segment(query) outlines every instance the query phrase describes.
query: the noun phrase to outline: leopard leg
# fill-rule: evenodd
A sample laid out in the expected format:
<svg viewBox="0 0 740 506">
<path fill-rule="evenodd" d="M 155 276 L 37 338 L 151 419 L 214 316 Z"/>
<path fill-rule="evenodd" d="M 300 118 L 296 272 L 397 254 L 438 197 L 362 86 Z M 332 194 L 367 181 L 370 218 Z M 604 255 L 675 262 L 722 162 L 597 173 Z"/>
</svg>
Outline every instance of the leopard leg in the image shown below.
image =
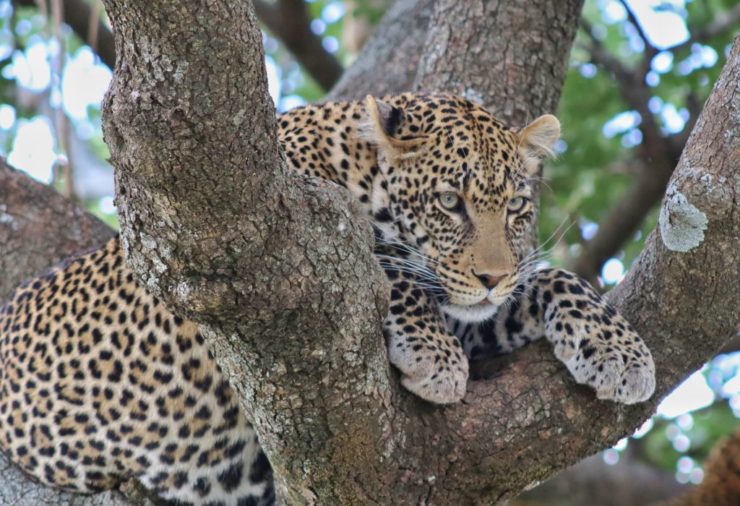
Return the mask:
<svg viewBox="0 0 740 506">
<path fill-rule="evenodd" d="M 381 262 L 392 285 L 390 310 L 384 322 L 384 331 L 390 362 L 402 373 L 401 384 L 411 392 L 428 401 L 440 404 L 455 403 L 464 397 L 468 376 L 468 360 L 457 337 L 448 331 L 433 296 L 418 274 L 404 267 L 403 260 L 387 257 Z"/>
<path fill-rule="evenodd" d="M 650 351 L 631 325 L 582 278 L 562 269 L 544 269 L 532 273 L 515 289 L 514 294 L 501 308 L 493 319 L 476 325 L 456 325 L 453 329 L 463 342 L 467 354 L 472 358 L 480 358 L 486 355 L 505 353 L 544 336 L 553 344 L 555 356 L 564 363 L 577 381 L 596 389 L 597 397 L 629 404 L 644 401 L 652 395 L 655 387 L 655 368 Z"/>
</svg>

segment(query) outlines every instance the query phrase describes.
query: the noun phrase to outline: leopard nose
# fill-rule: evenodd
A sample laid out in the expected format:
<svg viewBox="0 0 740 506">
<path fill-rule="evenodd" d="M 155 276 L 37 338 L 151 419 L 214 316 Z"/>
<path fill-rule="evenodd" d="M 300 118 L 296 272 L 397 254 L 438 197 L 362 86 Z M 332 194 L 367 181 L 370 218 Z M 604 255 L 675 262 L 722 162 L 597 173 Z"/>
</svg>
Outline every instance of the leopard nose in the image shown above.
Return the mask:
<svg viewBox="0 0 740 506">
<path fill-rule="evenodd" d="M 492 275 L 484 273 L 477 273 L 473 271 L 474 276 L 482 283 L 484 287 L 490 290 L 496 287 L 499 283 L 499 282 L 505 278 L 505 275 Z"/>
</svg>

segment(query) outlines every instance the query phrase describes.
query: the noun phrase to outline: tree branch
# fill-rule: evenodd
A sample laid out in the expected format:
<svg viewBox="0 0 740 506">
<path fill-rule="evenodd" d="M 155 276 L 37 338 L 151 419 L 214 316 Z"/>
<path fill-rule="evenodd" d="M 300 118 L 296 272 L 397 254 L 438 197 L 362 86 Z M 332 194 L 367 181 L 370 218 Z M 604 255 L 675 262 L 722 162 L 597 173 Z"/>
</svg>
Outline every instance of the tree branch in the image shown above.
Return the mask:
<svg viewBox="0 0 740 506">
<path fill-rule="evenodd" d="M 109 3 L 111 18 L 130 20 L 117 27 L 117 47 L 155 43 L 157 58 L 147 60 L 144 73 L 134 51 L 121 55 L 123 75 L 117 73 L 106 109 L 106 132 L 118 171 L 122 223 L 129 261 L 146 285 L 171 306 L 201 322 L 219 362 L 241 394 L 276 473 L 279 491 L 293 503 L 311 503 L 319 498 L 323 503 L 459 502 L 499 500 L 631 432 L 654 408 L 656 401 L 633 407 L 597 402 L 590 391 L 578 389 L 543 343 L 519 353 L 495 379 L 471 383 L 464 403 L 446 408 L 431 406 L 400 390 L 383 352 L 379 321 L 386 308 L 381 278 L 371 257 L 366 228 L 352 212 L 351 201 L 324 185 L 314 187 L 291 179 L 274 157 L 274 138 L 265 115 L 264 78 L 252 63 L 252 97 L 239 96 L 240 77 L 216 66 L 205 53 L 182 52 L 178 42 L 185 35 L 220 45 L 218 54 L 238 53 L 226 61 L 260 62 L 255 24 L 235 24 L 237 5 L 218 6 L 228 12 L 208 12 L 219 21 L 211 26 L 204 15 L 161 2 L 162 15 L 174 32 L 164 31 L 144 0 Z M 724 111 L 729 83 L 736 83 L 740 64 L 740 48 L 736 48 L 707 114 L 719 123 L 701 123 L 689 156 L 712 156 L 696 183 L 717 185 L 699 192 L 677 180 L 674 185 L 705 213 L 711 224 L 702 243 L 689 253 L 668 252 L 654 234 L 648 242 L 643 261 L 612 296 L 650 343 L 659 369 L 658 392 L 662 395 L 713 352 L 736 328 L 739 251 L 721 247 L 736 241 L 733 197 L 718 180 L 733 181 L 731 154 L 739 139 L 725 135 L 731 144 L 717 142 L 717 127 L 737 131 L 737 111 Z M 216 75 L 220 69 L 228 86 L 209 87 L 209 104 L 194 106 L 181 99 L 204 87 L 203 75 Z M 255 44 L 247 51 L 218 38 L 225 33 Z M 223 128 L 241 111 L 250 111 L 239 131 Z M 679 294 L 675 293 L 691 273 L 703 276 Z M 677 305 L 655 303 L 659 293 L 671 293 Z M 165 66 L 184 61 L 175 80 Z M 712 318 L 701 322 L 694 314 L 711 314 Z M 149 75 L 163 76 L 154 83 Z M 230 147 L 224 161 L 224 144 Z"/>
<path fill-rule="evenodd" d="M 254 0 L 254 6 L 255 10 L 260 19 L 275 36 L 280 39 L 312 78 L 325 90 L 330 90 L 339 79 L 343 72 L 343 68 L 335 56 L 324 49 L 321 38 L 311 31 L 311 19 L 304 0 L 279 0 L 272 6 L 261 0 Z"/>
<path fill-rule="evenodd" d="M 643 28 L 642 24 L 632 10 L 629 4 L 624 0 L 620 0 L 620 2 L 626 11 L 629 23 L 633 25 L 644 45 L 643 55 L 639 67 L 639 76 L 641 74 L 643 81 L 650 69 L 652 59 L 658 52 L 657 48 L 652 43 Z"/>
<path fill-rule="evenodd" d="M 77 205 L 69 201 L 47 186 L 32 180 L 26 175 L 10 167 L 0 160 L 0 242 L 2 249 L 0 256 L 0 300 L 4 300 L 13 288 L 30 275 L 38 273 L 62 259 L 93 245 L 102 243 L 114 234 L 109 227 Z"/>
<path fill-rule="evenodd" d="M 434 10 L 414 85 L 416 89 L 452 92 L 480 103 L 504 122 L 516 126 L 523 126 L 539 115 L 556 110 L 567 68 L 567 62 L 581 10 L 582 0 L 571 0 L 556 3 L 540 1 L 533 3 L 492 2 L 487 4 L 443 0 L 435 3 Z M 536 9 L 538 16 L 526 16 L 527 9 Z M 464 30 L 459 28 L 460 23 L 466 25 Z M 516 37 L 517 44 L 509 43 Z"/>
</svg>

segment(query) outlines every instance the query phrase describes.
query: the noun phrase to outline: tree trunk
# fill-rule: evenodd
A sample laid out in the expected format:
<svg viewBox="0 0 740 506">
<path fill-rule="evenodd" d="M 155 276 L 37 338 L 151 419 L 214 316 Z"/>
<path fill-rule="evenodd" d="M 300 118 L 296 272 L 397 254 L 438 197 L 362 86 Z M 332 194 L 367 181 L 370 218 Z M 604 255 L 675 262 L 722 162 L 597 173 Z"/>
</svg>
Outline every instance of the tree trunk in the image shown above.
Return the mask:
<svg viewBox="0 0 740 506">
<path fill-rule="evenodd" d="M 740 146 L 739 94 L 740 46 L 737 42 L 671 183 L 672 197 L 666 202 L 663 239 L 653 233 L 639 262 L 611 298 L 647 340 L 658 366 L 658 396 L 650 403 L 629 407 L 596 401 L 591 391 L 577 387 L 543 343 L 515 354 L 504 367 L 490 363 L 478 368 L 480 376 L 499 366 L 496 378 L 471 382 L 464 403 L 445 408 L 430 405 L 401 391 L 385 357 L 379 326 L 386 309 L 385 284 L 371 253 L 372 236 L 346 193 L 329 184 L 294 180 L 283 167 L 274 136 L 274 113 L 266 92 L 259 35 L 250 4 L 237 0 L 182 9 L 177 1 L 109 0 L 107 6 L 115 28 L 118 60 L 115 79 L 106 103 L 106 136 L 117 168 L 118 202 L 129 262 L 144 284 L 178 312 L 202 322 L 218 359 L 242 397 L 274 467 L 282 496 L 291 503 L 446 504 L 489 503 L 506 497 L 630 433 L 653 410 L 658 399 L 711 354 L 735 329 L 740 288 L 736 168 L 730 165 Z M 532 85 L 534 110 L 557 102 L 563 73 L 550 70 L 551 87 Z M 552 1 L 540 0 L 522 12 L 534 27 Z M 524 114 L 526 101 L 512 98 L 503 114 Z M 527 69 L 541 61 L 515 58 L 507 69 Z M 709 223 L 701 241 L 693 220 L 699 212 Z M 446 48 L 476 47 L 476 38 L 462 39 Z M 526 79 L 503 89 L 529 93 Z M 498 16 L 516 8 L 516 2 L 499 2 Z M 569 42 L 560 45 L 560 66 L 564 65 Z M 437 23 L 456 23 L 435 9 Z M 435 68 L 442 59 L 429 57 L 425 68 Z M 477 90 L 486 104 L 494 92 Z"/>
</svg>

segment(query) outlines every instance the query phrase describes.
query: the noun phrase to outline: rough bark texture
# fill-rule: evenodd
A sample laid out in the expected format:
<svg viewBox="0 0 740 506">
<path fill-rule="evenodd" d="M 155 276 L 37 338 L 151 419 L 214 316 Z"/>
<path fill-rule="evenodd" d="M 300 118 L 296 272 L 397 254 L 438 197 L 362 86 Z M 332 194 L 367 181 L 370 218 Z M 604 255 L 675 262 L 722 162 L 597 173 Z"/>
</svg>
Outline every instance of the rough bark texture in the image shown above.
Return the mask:
<svg viewBox="0 0 740 506">
<path fill-rule="evenodd" d="M 613 301 L 630 318 L 652 348 L 658 367 L 658 395 L 653 402 L 631 408 L 597 401 L 589 390 L 576 386 L 542 342 L 501 362 L 478 367 L 480 376 L 496 371 L 494 378 L 471 382 L 464 403 L 446 408 L 434 407 L 400 390 L 386 361 L 379 326 L 386 304 L 383 278 L 372 258 L 369 228 L 356 216 L 346 194 L 329 185 L 308 185 L 285 174 L 274 141 L 274 120 L 263 77 L 259 39 L 250 5 L 239 1 L 182 6 L 173 0 L 157 2 L 157 8 L 142 0 L 109 1 L 107 6 L 117 32 L 119 61 L 115 81 L 106 105 L 106 135 L 118 169 L 119 205 L 130 264 L 146 284 L 180 313 L 203 321 L 220 360 L 243 398 L 278 474 L 283 495 L 295 503 L 415 503 L 438 504 L 487 503 L 515 495 L 521 488 L 618 440 L 651 413 L 658 398 L 711 354 L 735 329 L 740 288 L 737 199 L 738 173 L 730 164 L 740 145 L 740 44 L 736 43 L 722 76 L 671 183 L 709 222 L 702 243 L 685 253 L 667 250 L 659 236 L 650 237 L 639 263 L 613 295 Z M 691 212 L 674 193 L 668 214 L 665 239 L 674 249 L 697 234 L 680 219 Z"/>
<path fill-rule="evenodd" d="M 566 64 L 577 26 L 583 0 L 519 2 L 501 0 L 461 2 L 457 0 L 439 0 L 435 5 L 415 82 L 417 89 L 448 91 L 482 103 L 487 109 L 510 125 L 522 126 L 541 114 L 555 112 L 567 68 Z"/>
<path fill-rule="evenodd" d="M 0 300 L 4 299 L 24 278 L 37 274 L 65 257 L 105 241 L 113 235 L 113 231 L 102 222 L 87 213 L 83 209 L 42 184 L 32 180 L 26 174 L 16 171 L 0 160 Z"/>
</svg>

